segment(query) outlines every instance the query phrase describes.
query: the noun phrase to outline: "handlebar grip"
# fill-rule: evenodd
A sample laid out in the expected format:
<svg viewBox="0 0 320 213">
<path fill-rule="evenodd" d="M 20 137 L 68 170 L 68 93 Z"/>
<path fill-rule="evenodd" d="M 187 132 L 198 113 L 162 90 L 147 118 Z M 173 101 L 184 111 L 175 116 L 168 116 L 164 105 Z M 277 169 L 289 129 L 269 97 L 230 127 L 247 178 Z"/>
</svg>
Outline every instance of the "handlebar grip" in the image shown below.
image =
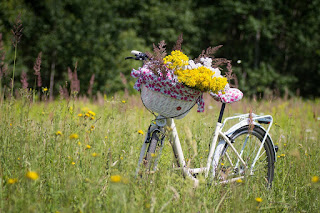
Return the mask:
<svg viewBox="0 0 320 213">
<path fill-rule="evenodd" d="M 142 55 L 142 52 L 134 50 L 132 50 L 131 53 L 132 54 L 136 56 L 140 55 L 141 53 Z"/>
</svg>

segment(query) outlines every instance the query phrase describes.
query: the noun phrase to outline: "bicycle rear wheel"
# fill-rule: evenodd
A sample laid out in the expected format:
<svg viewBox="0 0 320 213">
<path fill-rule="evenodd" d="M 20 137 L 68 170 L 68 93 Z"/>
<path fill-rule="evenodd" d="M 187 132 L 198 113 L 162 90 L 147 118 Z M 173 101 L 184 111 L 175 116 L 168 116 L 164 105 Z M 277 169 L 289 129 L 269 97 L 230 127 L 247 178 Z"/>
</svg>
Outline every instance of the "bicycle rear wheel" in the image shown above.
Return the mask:
<svg viewBox="0 0 320 213">
<path fill-rule="evenodd" d="M 261 182 L 261 184 L 266 184 L 269 188 L 273 180 L 274 174 L 274 169 L 275 155 L 271 139 L 267 137 L 258 158 L 253 167 L 251 167 L 256 157 L 262 141 L 264 137 L 266 132 L 262 128 L 258 126 L 254 126 L 252 130 L 248 126 L 244 126 L 237 130 L 231 135 L 230 140 L 235 148 L 243 159 L 247 166 L 242 165 L 239 159 L 229 145 L 224 141 L 220 141 L 216 149 L 215 155 L 221 156 L 214 159 L 220 159 L 216 165 L 215 174 L 219 182 L 230 182 L 242 179 L 248 176 L 253 177 L 255 182 Z"/>
</svg>

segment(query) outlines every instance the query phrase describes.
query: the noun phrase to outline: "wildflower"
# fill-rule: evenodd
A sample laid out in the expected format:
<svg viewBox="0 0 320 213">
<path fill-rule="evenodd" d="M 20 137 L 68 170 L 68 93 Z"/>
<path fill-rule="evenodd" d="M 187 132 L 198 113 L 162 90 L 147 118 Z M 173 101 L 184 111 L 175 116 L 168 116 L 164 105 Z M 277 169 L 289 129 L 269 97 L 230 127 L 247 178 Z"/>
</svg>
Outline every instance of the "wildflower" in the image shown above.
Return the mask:
<svg viewBox="0 0 320 213">
<path fill-rule="evenodd" d="M 242 183 L 244 181 L 241 179 L 237 179 L 236 182 L 238 183 Z"/>
<path fill-rule="evenodd" d="M 39 176 L 37 172 L 32 171 L 28 171 L 26 174 L 26 177 L 32 180 L 36 180 L 39 179 Z"/>
<path fill-rule="evenodd" d="M 138 130 L 138 134 L 144 135 L 144 132 L 142 130 Z"/>
<path fill-rule="evenodd" d="M 224 166 L 224 163 L 221 163 L 221 166 Z"/>
<path fill-rule="evenodd" d="M 319 176 L 313 176 L 311 180 L 314 184 L 315 183 L 319 182 Z"/>
<path fill-rule="evenodd" d="M 114 183 L 117 183 L 121 181 L 121 176 L 119 175 L 113 175 L 110 177 L 110 181 Z"/>
<path fill-rule="evenodd" d="M 86 117 L 90 117 L 90 114 L 89 113 L 85 113 L 85 114 Z"/>
<path fill-rule="evenodd" d="M 76 133 L 72 134 L 68 137 L 71 139 L 78 139 L 79 138 L 78 134 L 74 134 Z"/>
<path fill-rule="evenodd" d="M 126 101 L 124 100 L 122 100 L 122 103 L 126 103 Z"/>
<path fill-rule="evenodd" d="M 284 146 L 287 146 L 287 144 L 284 144 Z"/>
<path fill-rule="evenodd" d="M 262 198 L 260 197 L 256 197 L 255 200 L 259 203 L 263 202 L 262 201 Z"/>
<path fill-rule="evenodd" d="M 73 162 L 70 164 L 74 165 L 77 163 Z"/>
<path fill-rule="evenodd" d="M 92 157 L 96 157 L 98 154 L 94 152 L 93 154 L 92 152 Z"/>
<path fill-rule="evenodd" d="M 81 144 L 80 140 L 78 143 L 79 147 Z"/>
<path fill-rule="evenodd" d="M 80 113 L 79 112 L 78 117 L 83 117 L 83 115 L 84 114 Z"/>
<path fill-rule="evenodd" d="M 105 136 L 105 139 L 109 138 L 107 137 L 109 136 Z"/>
<path fill-rule="evenodd" d="M 86 146 L 87 149 L 91 149 L 91 146 L 90 145 L 86 145 Z"/>
<path fill-rule="evenodd" d="M 18 180 L 17 178 L 11 178 L 9 179 L 8 180 L 9 185 L 10 184 L 13 184 L 19 181 Z"/>
<path fill-rule="evenodd" d="M 89 110 L 88 113 L 88 114 L 92 116 L 96 116 L 96 112 L 95 114 L 94 112 Z"/>
<path fill-rule="evenodd" d="M 57 131 L 56 134 L 58 137 L 60 135 L 61 137 L 62 133 L 61 131 Z"/>
<path fill-rule="evenodd" d="M 49 90 L 47 89 L 49 88 L 45 87 L 41 89 L 43 90 L 41 91 L 45 92 Z"/>
<path fill-rule="evenodd" d="M 123 160 L 123 157 L 121 155 L 120 159 Z"/>
<path fill-rule="evenodd" d="M 10 126 L 12 126 L 12 123 L 10 123 Z"/>
<path fill-rule="evenodd" d="M 94 120 L 96 118 L 92 116 L 92 117 L 89 118 L 92 120 Z"/>
<path fill-rule="evenodd" d="M 285 157 L 285 154 L 282 154 L 279 156 L 284 157 Z"/>
<path fill-rule="evenodd" d="M 17 159 L 20 161 L 20 160 L 19 156 Z"/>
</svg>

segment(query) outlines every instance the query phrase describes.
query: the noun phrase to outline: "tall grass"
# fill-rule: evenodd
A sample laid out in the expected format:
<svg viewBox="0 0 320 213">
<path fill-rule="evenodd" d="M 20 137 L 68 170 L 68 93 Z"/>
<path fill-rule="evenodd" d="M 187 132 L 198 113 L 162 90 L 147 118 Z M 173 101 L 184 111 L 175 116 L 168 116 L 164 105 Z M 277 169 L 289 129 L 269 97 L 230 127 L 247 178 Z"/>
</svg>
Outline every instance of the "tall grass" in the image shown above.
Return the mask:
<svg viewBox="0 0 320 213">
<path fill-rule="evenodd" d="M 144 135 L 138 133 L 139 130 L 146 131 L 153 116 L 142 107 L 138 96 L 124 99 L 118 98 L 105 99 L 96 103 L 78 100 L 32 103 L 27 99 L 15 100 L 13 104 L 5 101 L 1 104 L 0 129 L 1 150 L 0 155 L 0 212 L 215 212 L 249 212 L 254 211 L 279 212 L 317 212 L 320 208 L 320 185 L 315 178 L 320 176 L 319 138 L 320 112 L 319 102 L 304 101 L 297 99 L 289 101 L 255 102 L 245 100 L 226 108 L 226 116 L 236 113 L 244 113 L 252 109 L 257 113 L 273 114 L 275 123 L 271 131 L 272 139 L 279 147 L 275 169 L 275 176 L 272 189 L 259 185 L 249 178 L 243 182 L 224 185 L 208 185 L 204 179 L 200 177 L 201 183 L 196 189 L 190 180 L 183 178 L 181 171 L 176 169 L 170 144 L 166 141 L 158 172 L 147 177 L 139 178 L 133 177 Z M 209 142 L 216 122 L 219 104 L 207 99 L 207 108 L 205 113 L 200 114 L 192 111 L 186 118 L 176 121 L 186 158 L 191 161 L 190 165 L 200 166 L 205 164 Z M 25 176 L 30 170 L 40 176 L 35 178 Z M 196 152 L 192 146 L 190 140 L 196 143 Z"/>
</svg>

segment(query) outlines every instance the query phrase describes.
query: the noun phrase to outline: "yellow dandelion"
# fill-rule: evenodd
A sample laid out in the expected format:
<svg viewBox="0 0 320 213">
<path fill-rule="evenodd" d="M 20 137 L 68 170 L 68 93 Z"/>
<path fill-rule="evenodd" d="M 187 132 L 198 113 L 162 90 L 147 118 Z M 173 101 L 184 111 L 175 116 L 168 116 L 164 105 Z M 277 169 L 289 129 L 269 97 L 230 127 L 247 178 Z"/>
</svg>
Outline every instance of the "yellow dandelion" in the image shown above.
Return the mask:
<svg viewBox="0 0 320 213">
<path fill-rule="evenodd" d="M 8 179 L 8 181 L 9 184 L 14 184 L 18 182 L 18 179 L 16 178 L 12 178 Z"/>
<path fill-rule="evenodd" d="M 126 101 L 124 100 L 122 100 L 122 103 L 126 103 Z"/>
<path fill-rule="evenodd" d="M 119 175 L 113 175 L 110 177 L 110 181 L 114 183 L 117 183 L 121 181 L 121 176 Z"/>
<path fill-rule="evenodd" d="M 319 182 L 319 176 L 313 176 L 311 180 L 311 182 L 315 183 Z"/>
<path fill-rule="evenodd" d="M 92 116 L 92 117 L 89 118 L 92 120 L 94 120 L 96 118 Z"/>
<path fill-rule="evenodd" d="M 92 152 L 92 157 L 96 157 L 98 154 L 94 152 L 93 154 Z"/>
<path fill-rule="evenodd" d="M 58 136 L 62 136 L 62 132 L 61 131 L 57 131 L 55 134 Z"/>
<path fill-rule="evenodd" d="M 285 157 L 285 154 L 282 154 L 279 156 L 284 157 Z"/>
<path fill-rule="evenodd" d="M 49 88 L 45 87 L 41 89 L 43 90 L 41 91 L 45 92 L 49 90 L 47 89 Z"/>
<path fill-rule="evenodd" d="M 86 117 L 90 117 L 90 114 L 89 113 L 85 113 L 85 114 Z"/>
<path fill-rule="evenodd" d="M 20 161 L 21 159 L 18 157 L 17 159 Z"/>
<path fill-rule="evenodd" d="M 107 137 L 109 136 L 105 136 L 105 139 L 109 138 Z"/>
<path fill-rule="evenodd" d="M 86 145 L 86 146 L 87 149 L 91 149 L 91 146 L 90 145 Z"/>
<path fill-rule="evenodd" d="M 144 135 L 144 132 L 142 130 L 138 130 L 138 134 Z"/>
<path fill-rule="evenodd" d="M 77 163 L 73 162 L 70 164 L 74 165 Z"/>
<path fill-rule="evenodd" d="M 10 126 L 12 126 L 12 123 L 10 123 Z"/>
<path fill-rule="evenodd" d="M 259 203 L 263 202 L 262 201 L 262 198 L 260 197 L 256 197 L 255 200 Z"/>
<path fill-rule="evenodd" d="M 238 183 L 242 183 L 244 181 L 241 179 L 237 179 L 236 182 Z"/>
<path fill-rule="evenodd" d="M 83 117 L 83 115 L 84 114 L 80 113 L 79 112 L 78 117 Z"/>
<path fill-rule="evenodd" d="M 221 166 L 224 166 L 224 163 L 221 163 Z"/>
<path fill-rule="evenodd" d="M 28 171 L 26 174 L 26 177 L 32 180 L 36 180 L 39 179 L 39 176 L 37 172 L 32 171 Z"/>
<path fill-rule="evenodd" d="M 120 159 L 123 160 L 124 159 L 121 155 Z"/>
<path fill-rule="evenodd" d="M 78 143 L 79 147 L 81 144 L 80 140 Z"/>
<path fill-rule="evenodd" d="M 96 112 L 95 114 L 94 112 L 90 110 L 89 109 L 88 114 L 92 116 L 96 116 Z"/>
<path fill-rule="evenodd" d="M 74 134 L 76 133 L 72 134 L 68 137 L 71 139 L 78 139 L 79 138 L 78 134 Z"/>
<path fill-rule="evenodd" d="M 284 146 L 287 146 L 287 144 L 284 144 Z"/>
<path fill-rule="evenodd" d="M 279 158 L 280 158 L 280 155 L 276 156 Z"/>
</svg>

